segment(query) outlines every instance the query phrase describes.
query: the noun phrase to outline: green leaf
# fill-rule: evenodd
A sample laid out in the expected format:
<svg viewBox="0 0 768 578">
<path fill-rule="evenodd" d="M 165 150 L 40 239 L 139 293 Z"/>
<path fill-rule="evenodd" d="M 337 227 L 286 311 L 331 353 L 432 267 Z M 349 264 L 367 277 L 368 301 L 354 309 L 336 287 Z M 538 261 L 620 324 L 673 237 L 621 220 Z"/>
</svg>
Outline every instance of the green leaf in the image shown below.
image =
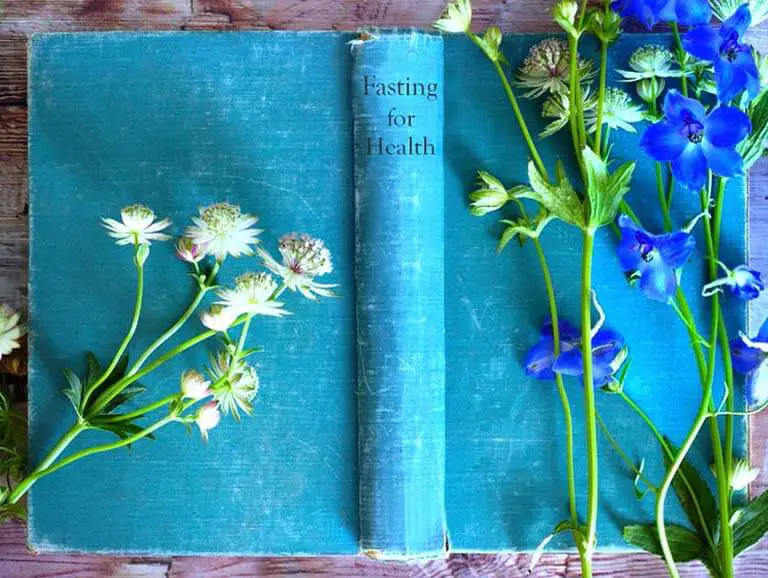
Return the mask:
<svg viewBox="0 0 768 578">
<path fill-rule="evenodd" d="M 765 153 L 768 142 L 768 90 L 764 90 L 752 102 L 749 107 L 748 113 L 752 126 L 752 131 L 736 148 L 743 158 L 745 172 L 751 168 Z"/>
<path fill-rule="evenodd" d="M 705 537 L 705 533 L 691 490 L 697 502 L 709 531 L 714 529 L 719 519 L 717 505 L 708 484 L 702 478 L 687 458 L 682 464 L 677 474 L 672 482 L 672 486 L 679 501 L 689 520 L 703 541 Z M 677 447 L 665 436 L 665 440 L 674 456 L 678 451 Z M 670 467 L 672 463 L 662 449 L 666 469 Z"/>
<path fill-rule="evenodd" d="M 585 224 L 581 201 L 568 180 L 561 163 L 558 161 L 556 169 L 557 185 L 550 184 L 538 171 L 533 162 L 529 162 L 528 171 L 529 181 L 531 187 L 522 189 L 516 194 L 517 198 L 528 198 L 537 202 L 549 212 L 552 216 L 560 219 L 567 223 L 583 228 Z"/>
<path fill-rule="evenodd" d="M 113 434 L 122 440 L 126 439 L 143 431 L 144 427 L 134 422 L 135 421 L 109 422 L 102 418 L 95 418 L 89 423 L 93 428 L 108 432 Z M 155 439 L 154 435 L 150 434 L 144 437 L 153 440 Z M 130 444 L 126 447 L 130 448 Z"/>
<path fill-rule="evenodd" d="M 81 381 L 77 375 L 73 371 L 66 367 L 63 372 L 70 386 L 64 389 L 64 393 L 70 401 L 79 417 L 81 414 L 81 408 L 83 392 L 83 386 Z"/>
<path fill-rule="evenodd" d="M 682 527 L 673 525 L 666 525 L 667 540 L 675 562 L 686 562 L 706 557 L 707 553 L 704 545 L 697 535 L 692 531 Z M 638 525 L 624 527 L 623 536 L 628 543 L 658 556 L 663 556 L 661 545 L 655 525 L 644 526 Z"/>
<path fill-rule="evenodd" d="M 110 414 L 137 396 L 146 391 L 146 388 L 137 383 L 135 383 L 126 387 L 105 406 L 102 412 L 104 414 Z"/>
<path fill-rule="evenodd" d="M 17 519 L 25 522 L 27 518 L 25 507 L 20 503 L 11 504 L 7 503 L 0 506 L 0 523 L 13 519 Z"/>
<path fill-rule="evenodd" d="M 740 514 L 733 526 L 733 535 L 734 555 L 737 555 L 759 541 L 761 537 L 768 532 L 768 492 L 764 492 L 763 494 L 748 503 L 740 512 Z"/>
<path fill-rule="evenodd" d="M 94 383 L 100 377 L 102 373 L 102 369 L 97 357 L 90 351 L 86 353 L 88 369 L 86 379 L 86 385 L 89 386 Z"/>
<path fill-rule="evenodd" d="M 501 236 L 497 246 L 497 252 L 501 252 L 512 239 L 519 237 L 538 238 L 547 224 L 555 218 L 544 209 L 537 215 L 533 220 L 522 217 L 516 221 L 508 220 L 502 220 L 501 222 L 507 225 Z"/>
<path fill-rule="evenodd" d="M 631 179 L 635 168 L 635 162 L 627 162 L 618 167 L 613 173 L 609 173 L 605 162 L 587 146 L 583 151 L 583 156 L 586 168 L 588 185 L 587 192 L 590 212 L 589 225 L 593 227 L 600 227 L 612 222 L 615 218 L 624 195 L 629 191 Z"/>
</svg>

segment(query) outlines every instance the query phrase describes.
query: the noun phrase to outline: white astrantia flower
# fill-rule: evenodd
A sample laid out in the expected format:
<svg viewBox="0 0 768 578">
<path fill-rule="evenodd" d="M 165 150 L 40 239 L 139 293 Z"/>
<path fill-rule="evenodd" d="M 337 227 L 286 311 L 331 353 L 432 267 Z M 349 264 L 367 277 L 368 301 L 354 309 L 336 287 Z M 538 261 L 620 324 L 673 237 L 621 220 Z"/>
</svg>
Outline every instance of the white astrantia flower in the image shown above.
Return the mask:
<svg viewBox="0 0 768 578">
<path fill-rule="evenodd" d="M 447 6 L 440 19 L 435 22 L 434 27 L 444 32 L 455 33 L 463 33 L 469 31 L 471 25 L 472 15 L 472 8 L 470 0 L 456 0 Z"/>
<path fill-rule="evenodd" d="M 206 256 L 204 251 L 190 239 L 187 237 L 181 236 L 176 243 L 176 253 L 179 258 L 184 261 L 193 264 L 200 262 Z"/>
<path fill-rule="evenodd" d="M 221 351 L 216 356 L 212 356 L 209 371 L 209 375 L 212 382 L 211 393 L 225 415 L 230 414 L 239 422 L 241 411 L 248 415 L 252 414 L 252 402 L 259 390 L 259 377 L 254 367 L 241 360 L 237 361 L 226 351 Z"/>
<path fill-rule="evenodd" d="M 617 88 L 611 87 L 606 90 L 605 94 L 602 117 L 603 125 L 614 129 L 620 129 L 632 133 L 637 132 L 633 125 L 644 120 L 643 108 L 636 104 L 627 93 Z M 585 120 L 589 133 L 596 131 L 597 117 L 597 109 L 596 107 L 585 112 Z"/>
<path fill-rule="evenodd" d="M 218 405 L 214 400 L 204 405 L 199 409 L 195 418 L 195 422 L 198 426 L 200 430 L 202 439 L 207 442 L 208 438 L 208 432 L 219 424 L 221 418 L 221 414 L 218 408 Z"/>
<path fill-rule="evenodd" d="M 237 313 L 218 304 L 213 304 L 208 310 L 201 313 L 200 318 L 203 325 L 209 329 L 214 331 L 221 332 L 225 331 L 230 328 L 237 318 Z"/>
<path fill-rule="evenodd" d="M 220 289 L 216 292 L 220 299 L 216 304 L 222 307 L 234 317 L 244 314 L 255 315 L 264 315 L 278 317 L 290 313 L 282 309 L 283 303 L 276 301 L 273 297 L 278 287 L 277 283 L 269 273 L 263 272 L 249 272 L 238 277 L 235 281 L 234 287 Z"/>
<path fill-rule="evenodd" d="M 20 346 L 19 340 L 26 332 L 24 325 L 20 324 L 20 314 L 3 303 L 0 307 L 0 358 L 5 355 L 9 354 Z"/>
<path fill-rule="evenodd" d="M 282 278 L 286 287 L 293 291 L 298 291 L 308 298 L 314 300 L 319 296 L 330 297 L 335 296 L 331 289 L 338 285 L 332 284 L 323 284 L 315 282 L 315 278 L 329 273 L 333 271 L 330 252 L 321 240 L 305 234 L 292 233 L 279 238 L 279 248 L 282 258 L 282 263 L 278 263 L 270 254 L 262 249 L 257 250 L 266 267 Z"/>
<path fill-rule="evenodd" d="M 666 48 L 656 45 L 646 45 L 635 50 L 631 55 L 628 63 L 630 70 L 617 70 L 626 82 L 636 82 L 644 79 L 681 77 L 682 73 L 679 68 L 672 68 L 677 65 L 675 58 L 672 52 Z"/>
<path fill-rule="evenodd" d="M 253 253 L 250 246 L 259 243 L 257 237 L 263 230 L 252 228 L 259 219 L 254 216 L 242 213 L 239 206 L 223 202 L 199 209 L 199 217 L 191 218 L 194 224 L 186 229 L 185 236 L 189 238 L 193 244 L 201 248 L 205 254 L 214 256 L 218 261 L 222 261 L 227 255 L 238 257 L 242 255 L 249 255 Z"/>
<path fill-rule="evenodd" d="M 744 459 L 738 459 L 733 465 L 733 472 L 731 478 L 731 488 L 735 491 L 740 491 L 746 489 L 750 484 L 756 480 L 760 472 L 759 468 L 752 468 L 748 460 Z"/>
<path fill-rule="evenodd" d="M 567 93 L 569 89 L 570 67 L 570 51 L 567 41 L 556 38 L 548 38 L 533 46 L 530 50 L 521 67 L 517 72 L 517 84 L 528 91 L 524 93 L 525 97 L 534 98 L 553 92 L 562 92 Z M 579 58 L 578 63 L 578 71 L 580 82 L 585 82 L 594 76 L 592 62 Z"/>
<path fill-rule="evenodd" d="M 547 97 L 542 106 L 542 117 L 554 119 L 545 128 L 539 135 L 542 138 L 546 138 L 556 133 L 568 125 L 570 118 L 570 99 L 567 93 L 561 92 L 553 92 Z M 582 95 L 585 114 L 596 107 L 597 100 L 596 95 L 592 94 L 589 86 L 585 86 Z"/>
<path fill-rule="evenodd" d="M 121 209 L 121 221 L 109 218 L 102 218 L 103 225 L 107 229 L 110 236 L 116 239 L 117 245 L 148 245 L 153 241 L 161 241 L 170 240 L 170 236 L 161 232 L 172 224 L 170 220 L 166 219 L 155 221 L 155 213 L 145 205 L 135 204 Z"/>
<path fill-rule="evenodd" d="M 210 395 L 209 387 L 210 383 L 199 371 L 192 369 L 184 372 L 181 377 L 180 384 L 182 394 L 184 398 L 195 400 L 200 400 Z"/>
</svg>

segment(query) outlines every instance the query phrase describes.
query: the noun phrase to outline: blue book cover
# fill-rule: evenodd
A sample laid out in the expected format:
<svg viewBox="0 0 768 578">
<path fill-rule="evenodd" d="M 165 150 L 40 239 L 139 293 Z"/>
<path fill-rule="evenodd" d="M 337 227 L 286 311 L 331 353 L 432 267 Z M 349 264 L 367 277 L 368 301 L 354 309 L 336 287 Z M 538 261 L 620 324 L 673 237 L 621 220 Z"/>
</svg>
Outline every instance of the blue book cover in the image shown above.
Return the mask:
<svg viewBox="0 0 768 578">
<path fill-rule="evenodd" d="M 294 315 L 286 319 L 260 318 L 253 329 L 261 387 L 252 418 L 222 421 L 205 445 L 178 426 L 165 428 L 155 440 L 80 461 L 38 482 L 29 496 L 29 544 L 34 550 L 151 554 L 317 555 L 366 553 L 387 558 L 434 557 L 450 551 L 531 551 L 568 514 L 563 419 L 554 384 L 526 377 L 521 359 L 537 339 L 548 310 L 535 252 L 529 245 L 495 254 L 499 219 L 471 217 L 467 203 L 478 169 L 486 169 L 510 185 L 526 182 L 528 154 L 494 70 L 469 40 L 415 31 L 373 31 L 369 34 L 307 32 L 54 34 L 33 36 L 30 46 L 30 457 L 36 463 L 76 417 L 64 395 L 64 368 L 85 372 L 85 351 L 114 351 L 130 323 L 135 281 L 129 254 L 106 237 L 99 221 L 133 202 L 147 204 L 181 231 L 199 207 L 224 199 L 259 217 L 266 249 L 282 234 L 301 230 L 323 239 L 332 252 L 340 297 L 317 303 L 290 294 L 284 301 Z M 650 303 L 624 281 L 609 228 L 598 234 L 593 280 L 609 324 L 629 342 L 633 361 L 627 391 L 677 444 L 694 420 L 701 392 L 686 332 L 667 305 Z M 130 353 L 135 356 L 176 319 L 195 290 L 169 243 L 153 245 L 146 272 L 145 309 Z M 653 500 L 634 497 L 633 477 L 604 438 L 600 439 L 599 549 L 626 549 L 621 527 L 653 520 Z M 543 236 L 563 317 L 578 322 L 579 232 L 553 222 Z M 664 466 L 649 429 L 612 395 L 598 395 L 599 413 L 633 459 L 644 459 L 649 478 L 660 479 Z M 746 261 L 745 182 L 733 179 L 728 186 L 722 243 L 726 262 Z M 628 199 L 649 229 L 661 231 L 652 163 L 639 163 Z M 207 362 L 205 347 L 189 351 L 151 375 L 148 401 L 177 391 L 179 373 Z M 578 488 L 584 488 L 583 402 L 578 379 L 567 382 L 575 419 Z M 611 53 L 610 71 L 623 67 L 632 51 L 645 43 L 668 44 L 667 36 L 626 35 Z M 506 35 L 505 54 L 515 68 L 541 35 Z M 619 162 L 638 158 L 638 134 L 616 133 L 613 155 Z M 672 216 L 678 227 L 698 211 L 698 196 L 678 194 Z M 572 157 L 567 134 L 545 140 L 544 158 Z M 259 266 L 253 256 L 226 262 L 222 283 Z M 690 457 L 701 472 L 712 462 L 709 440 L 702 435 Z M 688 266 L 682 286 L 694 304 L 705 273 Z M 544 129 L 538 103 L 522 101 L 533 132 Z M 111 439 L 105 432 L 87 431 L 69 452 Z M 726 315 L 733 331 L 744 324 L 744 309 L 730 304 Z M 670 496 L 669 520 L 686 525 L 683 511 Z M 744 450 L 746 421 L 740 420 L 735 443 Z M 180 341 L 200 331 L 194 320 L 175 339 Z M 697 236 L 697 256 L 703 255 L 703 239 Z M 695 309 L 701 326 L 708 312 Z"/>
</svg>

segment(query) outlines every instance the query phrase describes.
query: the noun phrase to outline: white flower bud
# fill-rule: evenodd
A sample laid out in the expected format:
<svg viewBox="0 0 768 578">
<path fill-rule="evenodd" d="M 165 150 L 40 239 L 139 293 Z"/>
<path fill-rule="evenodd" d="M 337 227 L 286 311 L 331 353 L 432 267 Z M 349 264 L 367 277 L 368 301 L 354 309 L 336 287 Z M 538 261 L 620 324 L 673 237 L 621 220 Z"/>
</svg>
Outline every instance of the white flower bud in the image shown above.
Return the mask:
<svg viewBox="0 0 768 578">
<path fill-rule="evenodd" d="M 212 401 L 200 408 L 195 419 L 195 422 L 199 427 L 203 440 L 207 442 L 208 436 L 208 432 L 214 428 L 219 424 L 221 417 L 218 407 L 218 404 L 214 401 Z"/>
<path fill-rule="evenodd" d="M 176 247 L 176 252 L 179 259 L 192 264 L 200 262 L 205 256 L 205 252 L 188 237 L 180 237 L 177 242 Z"/>
<path fill-rule="evenodd" d="M 214 331 L 222 332 L 228 329 L 233 324 L 237 317 L 237 314 L 230 309 L 218 304 L 213 304 L 208 311 L 203 312 L 200 317 L 204 326 Z"/>
<path fill-rule="evenodd" d="M 472 16 L 472 8 L 470 0 L 455 0 L 455 2 L 447 6 L 441 18 L 434 24 L 435 28 L 444 32 L 455 33 L 462 33 L 470 31 Z"/>
<path fill-rule="evenodd" d="M 199 400 L 204 398 L 210 394 L 209 388 L 210 384 L 210 381 L 206 380 L 202 374 L 195 370 L 186 370 L 181 377 L 181 391 L 184 398 L 195 400 Z"/>
</svg>

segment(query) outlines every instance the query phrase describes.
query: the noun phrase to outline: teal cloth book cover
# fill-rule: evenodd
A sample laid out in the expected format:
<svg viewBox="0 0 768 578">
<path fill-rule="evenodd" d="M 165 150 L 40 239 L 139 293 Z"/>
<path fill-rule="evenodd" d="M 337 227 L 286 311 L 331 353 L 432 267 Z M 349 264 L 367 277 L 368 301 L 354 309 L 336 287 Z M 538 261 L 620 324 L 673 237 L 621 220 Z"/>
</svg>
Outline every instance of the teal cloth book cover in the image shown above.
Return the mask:
<svg viewBox="0 0 768 578">
<path fill-rule="evenodd" d="M 178 425 L 153 440 L 66 467 L 35 485 L 29 496 L 29 543 L 34 550 L 151 554 L 369 554 L 390 558 L 440 557 L 447 551 L 531 551 L 568 514 L 563 419 L 554 384 L 526 377 L 521 359 L 537 339 L 548 310 L 531 246 L 496 254 L 497 218 L 472 218 L 467 203 L 478 169 L 488 170 L 509 184 L 526 182 L 527 151 L 494 70 L 468 39 L 411 31 L 374 31 L 369 34 L 314 32 L 53 34 L 31 38 L 29 82 L 30 248 L 30 455 L 37 462 L 75 417 L 63 393 L 63 368 L 85 369 L 85 351 L 116 347 L 130 322 L 135 272 L 98 224 L 128 204 L 143 202 L 181 228 L 197 208 L 224 199 L 259 217 L 266 247 L 294 229 L 322 238 L 332 253 L 340 297 L 319 303 L 292 298 L 290 319 L 258 321 L 254 329 L 261 388 L 251 419 L 222 421 L 204 445 Z M 685 331 L 668 307 L 648 302 L 624 281 L 608 228 L 598 234 L 593 281 L 610 326 L 624 334 L 634 358 L 627 390 L 675 443 L 680 443 L 695 417 L 701 394 Z M 633 477 L 601 436 L 599 549 L 629 549 L 621 535 L 623 525 L 653 521 L 653 499 L 635 499 Z M 192 299 L 183 263 L 171 260 L 172 245 L 157 244 L 147 265 L 144 314 L 131 350 L 141 351 L 179 315 L 178 305 Z M 564 319 L 579 320 L 578 232 L 553 222 L 543 236 Z M 599 412 L 633 458 L 644 458 L 649 477 L 660 479 L 664 467 L 648 428 L 613 396 L 598 395 Z M 727 263 L 746 261 L 745 182 L 732 179 L 727 188 L 722 244 Z M 652 163 L 639 163 L 628 199 L 650 230 L 661 230 Z M 182 370 L 206 364 L 206 352 L 197 350 L 164 366 L 147 386 L 161 395 L 176 391 Z M 584 473 L 582 392 L 577 378 L 567 381 L 576 420 L 576 473 Z M 629 35 L 611 53 L 610 71 L 623 67 L 634 48 L 649 43 L 668 44 L 668 36 Z M 541 35 L 510 35 L 503 38 L 506 56 L 515 68 Z M 614 158 L 621 161 L 639 157 L 638 134 L 615 134 Z M 672 215 L 678 224 L 698 212 L 697 196 L 679 194 Z M 573 156 L 564 133 L 544 141 L 545 158 Z M 703 435 L 690 455 L 702 472 L 712 463 L 710 441 Z M 224 282 L 257 265 L 254 257 L 228 261 Z M 545 128 L 536 103 L 523 101 L 523 112 L 535 133 Z M 705 272 L 689 267 L 683 288 L 694 296 Z M 728 304 L 727 318 L 733 332 L 745 319 L 744 307 Z M 69 451 L 110 436 L 102 432 L 86 432 Z M 669 497 L 669 521 L 686 525 L 679 503 Z M 746 420 L 739 420 L 735 444 L 745 452 Z M 175 340 L 193 336 L 200 326 L 184 328 Z M 550 547 L 568 550 L 570 542 L 555 540 Z M 697 236 L 697 255 L 703 255 L 703 238 Z M 702 324 L 707 312 L 694 311 Z"/>
</svg>

